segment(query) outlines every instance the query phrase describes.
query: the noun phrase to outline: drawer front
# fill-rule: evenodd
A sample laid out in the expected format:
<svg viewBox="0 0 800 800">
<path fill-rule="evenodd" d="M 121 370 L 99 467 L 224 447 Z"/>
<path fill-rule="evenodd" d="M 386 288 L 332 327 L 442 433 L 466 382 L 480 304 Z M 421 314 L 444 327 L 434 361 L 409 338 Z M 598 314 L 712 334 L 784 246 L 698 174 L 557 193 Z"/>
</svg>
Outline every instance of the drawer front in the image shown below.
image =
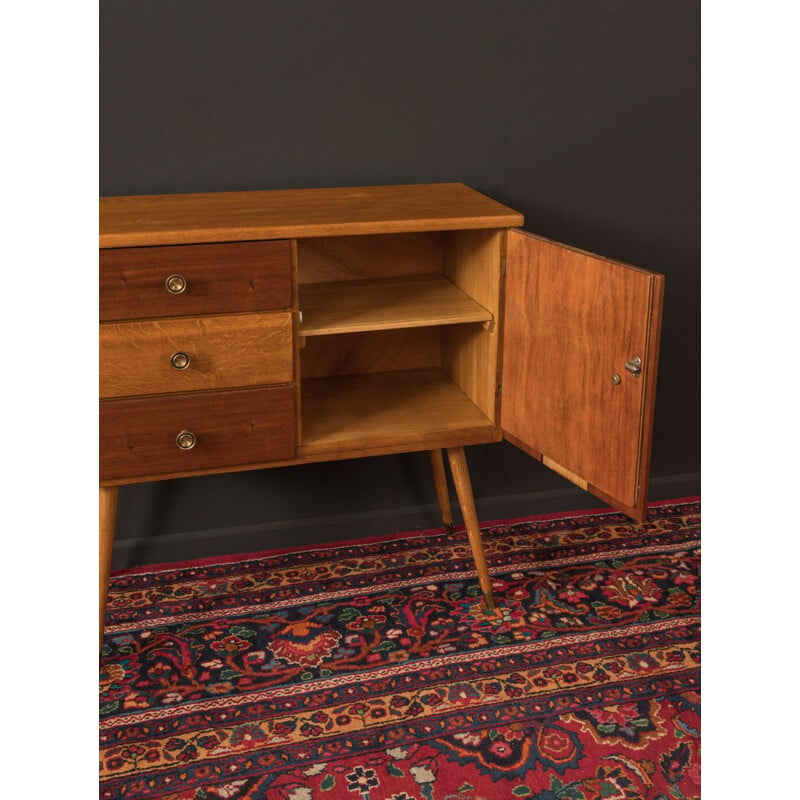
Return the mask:
<svg viewBox="0 0 800 800">
<path fill-rule="evenodd" d="M 100 251 L 100 321 L 173 316 L 187 316 L 205 313 L 243 312 L 287 308 L 292 307 L 292 287 L 291 246 L 289 240 L 109 249 Z M 172 292 L 167 284 L 171 276 L 179 276 L 182 280 L 172 281 Z"/>
<path fill-rule="evenodd" d="M 160 397 L 100 401 L 100 481 L 107 481 L 179 474 L 249 465 L 267 461 L 293 458 L 295 454 L 295 386 L 280 386 Z M 184 447 L 193 444 L 189 434 L 194 437 L 194 445 L 183 450 L 176 441 L 183 432 Z"/>
<path fill-rule="evenodd" d="M 292 315 L 288 311 L 271 313 L 213 316 L 184 319 L 166 319 L 136 322 L 104 323 L 100 325 L 100 398 L 286 383 L 293 381 Z"/>
</svg>

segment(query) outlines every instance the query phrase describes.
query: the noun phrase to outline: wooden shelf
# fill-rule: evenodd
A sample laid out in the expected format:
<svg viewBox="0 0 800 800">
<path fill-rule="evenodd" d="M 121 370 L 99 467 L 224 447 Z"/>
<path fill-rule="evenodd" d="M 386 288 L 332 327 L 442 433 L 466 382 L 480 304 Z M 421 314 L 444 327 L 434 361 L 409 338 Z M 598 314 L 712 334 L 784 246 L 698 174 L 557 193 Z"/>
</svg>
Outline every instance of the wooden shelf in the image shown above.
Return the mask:
<svg viewBox="0 0 800 800">
<path fill-rule="evenodd" d="M 309 336 L 444 325 L 492 321 L 492 314 L 467 295 L 446 278 L 441 276 L 416 276 L 400 278 L 306 284 L 300 286 L 300 309 L 304 315 L 299 334 Z"/>
<path fill-rule="evenodd" d="M 447 376 L 439 368 L 321 378 L 302 382 L 303 444 L 298 454 L 301 458 L 313 458 L 319 454 L 348 451 L 401 452 L 410 447 L 415 450 L 455 445 L 459 443 L 488 443 L 497 439 L 495 428 L 487 418 Z"/>
</svg>

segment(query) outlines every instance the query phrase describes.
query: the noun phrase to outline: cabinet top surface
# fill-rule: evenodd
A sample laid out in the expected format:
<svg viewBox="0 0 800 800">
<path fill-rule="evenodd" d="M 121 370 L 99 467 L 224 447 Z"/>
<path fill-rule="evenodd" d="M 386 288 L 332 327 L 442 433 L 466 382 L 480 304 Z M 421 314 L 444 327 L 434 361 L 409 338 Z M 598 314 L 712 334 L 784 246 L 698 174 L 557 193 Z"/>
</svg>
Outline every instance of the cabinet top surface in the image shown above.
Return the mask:
<svg viewBox="0 0 800 800">
<path fill-rule="evenodd" d="M 100 247 L 104 248 L 289 238 L 507 227 L 522 225 L 521 214 L 462 184 L 449 183 L 363 187 L 251 191 L 187 194 L 100 197 Z"/>
</svg>

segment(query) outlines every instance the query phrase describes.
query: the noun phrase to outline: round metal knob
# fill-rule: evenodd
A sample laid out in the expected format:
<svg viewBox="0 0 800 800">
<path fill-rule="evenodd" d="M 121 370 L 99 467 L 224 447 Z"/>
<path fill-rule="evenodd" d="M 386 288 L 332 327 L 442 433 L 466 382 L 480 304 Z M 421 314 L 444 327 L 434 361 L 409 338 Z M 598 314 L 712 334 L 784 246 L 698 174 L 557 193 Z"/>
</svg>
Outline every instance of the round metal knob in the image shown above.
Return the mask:
<svg viewBox="0 0 800 800">
<path fill-rule="evenodd" d="M 171 366 L 176 370 L 181 371 L 187 369 L 191 362 L 189 355 L 184 352 L 180 351 L 173 354 L 170 359 Z"/>
<path fill-rule="evenodd" d="M 621 377 L 618 373 L 614 373 L 611 377 L 611 383 L 615 385 L 619 385 L 621 381 Z"/>
<path fill-rule="evenodd" d="M 635 356 L 625 364 L 625 369 L 632 373 L 634 377 L 638 377 L 642 371 L 642 362 L 640 357 Z"/>
<path fill-rule="evenodd" d="M 196 438 L 194 434 L 187 430 L 183 430 L 176 436 L 176 443 L 179 448 L 183 450 L 190 450 L 196 445 Z"/>
<path fill-rule="evenodd" d="M 165 284 L 168 291 L 173 294 L 181 294 L 186 290 L 187 286 L 186 280 L 183 276 L 176 274 L 167 277 Z"/>
</svg>

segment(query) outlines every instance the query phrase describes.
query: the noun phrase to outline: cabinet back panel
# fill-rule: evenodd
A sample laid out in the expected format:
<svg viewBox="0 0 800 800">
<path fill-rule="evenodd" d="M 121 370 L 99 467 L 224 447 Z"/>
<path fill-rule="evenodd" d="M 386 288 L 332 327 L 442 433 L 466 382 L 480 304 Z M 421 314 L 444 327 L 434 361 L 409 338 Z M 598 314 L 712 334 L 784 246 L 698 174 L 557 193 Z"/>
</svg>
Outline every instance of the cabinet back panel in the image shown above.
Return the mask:
<svg viewBox="0 0 800 800">
<path fill-rule="evenodd" d="M 390 330 L 306 338 L 306 345 L 300 350 L 301 375 L 303 379 L 342 375 L 383 372 L 441 366 L 441 328 L 411 328 L 397 330 Z"/>
<path fill-rule="evenodd" d="M 309 283 L 420 275 L 436 275 L 442 273 L 443 251 L 442 234 L 435 232 L 425 233 L 374 235 L 351 237 L 331 237 L 299 239 L 297 243 L 298 249 L 298 279 L 300 283 Z"/>
</svg>

